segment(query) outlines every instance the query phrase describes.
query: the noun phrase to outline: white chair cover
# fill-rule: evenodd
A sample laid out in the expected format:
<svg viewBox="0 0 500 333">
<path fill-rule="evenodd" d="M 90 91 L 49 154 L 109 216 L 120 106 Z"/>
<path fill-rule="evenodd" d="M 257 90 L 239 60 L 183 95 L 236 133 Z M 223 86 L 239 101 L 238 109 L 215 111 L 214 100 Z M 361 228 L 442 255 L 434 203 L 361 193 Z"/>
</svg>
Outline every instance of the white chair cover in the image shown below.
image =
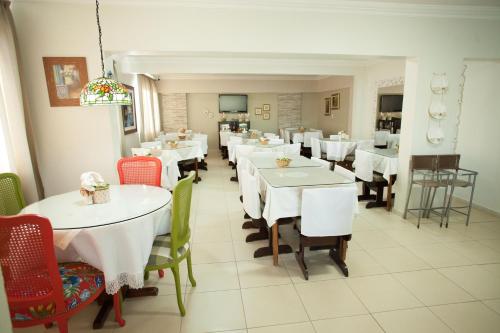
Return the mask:
<svg viewBox="0 0 500 333">
<path fill-rule="evenodd" d="M 180 176 L 181 176 L 179 168 L 177 159 L 171 156 L 167 151 L 163 150 L 161 155 L 162 167 L 162 186 L 170 190 L 173 190 L 177 183 Z"/>
<path fill-rule="evenodd" d="M 316 162 L 322 165 L 322 167 L 324 167 L 330 169 L 331 165 L 330 162 L 327 161 L 319 158 L 313 157 L 311 157 L 311 160 Z"/>
<path fill-rule="evenodd" d="M 243 142 L 243 138 L 240 136 L 230 135 L 228 141 L 232 143 L 241 143 Z"/>
<path fill-rule="evenodd" d="M 388 137 L 388 143 L 387 141 L 388 148 L 392 148 L 392 149 L 396 148 L 396 145 L 399 145 L 400 135 L 401 134 L 389 134 Z"/>
<path fill-rule="evenodd" d="M 161 141 L 153 141 L 151 142 L 141 142 L 141 148 L 152 148 L 161 149 L 162 143 Z"/>
<path fill-rule="evenodd" d="M 313 237 L 330 236 L 339 236 L 352 234 L 352 224 L 354 215 L 357 210 L 357 192 L 355 188 L 351 187 L 334 187 L 328 188 L 304 189 L 302 193 L 301 220 L 301 234 L 307 236 Z"/>
<path fill-rule="evenodd" d="M 236 166 L 238 176 L 239 180 L 238 182 L 239 190 L 240 195 L 243 195 L 242 188 L 242 182 L 240 176 L 244 170 L 248 170 L 250 163 L 250 162 L 247 157 L 241 157 L 238 164 Z"/>
<path fill-rule="evenodd" d="M 317 131 L 307 131 L 309 132 L 304 132 L 304 144 L 303 142 L 304 147 L 311 147 L 311 138 L 318 138 L 318 139 L 322 138 L 321 132 Z"/>
<path fill-rule="evenodd" d="M 332 140 L 339 141 L 340 139 L 340 135 L 330 135 L 330 140 Z"/>
<path fill-rule="evenodd" d="M 369 139 L 367 140 L 359 140 L 358 139 L 356 148 L 359 149 L 367 150 L 375 148 L 374 147 L 374 140 Z"/>
<path fill-rule="evenodd" d="M 390 132 L 387 130 L 384 130 L 380 131 L 375 131 L 374 141 L 374 145 L 377 146 L 382 146 L 387 144 L 387 140 Z"/>
<path fill-rule="evenodd" d="M 255 151 L 249 155 L 249 157 L 264 158 L 276 158 L 283 155 L 281 152 L 268 151 L 264 152 L 259 151 Z"/>
<path fill-rule="evenodd" d="M 266 138 L 273 139 L 279 138 L 279 136 L 274 133 L 264 133 L 264 135 L 262 135 Z"/>
<path fill-rule="evenodd" d="M 241 185 L 243 200 L 243 206 L 246 213 L 253 219 L 261 219 L 262 215 L 261 205 L 258 185 L 256 177 L 251 175 L 247 169 L 243 169 L 239 173 L 239 181 L 241 182 L 242 186 Z"/>
<path fill-rule="evenodd" d="M 337 164 L 336 164 L 333 172 L 334 174 L 338 174 L 340 176 L 347 178 L 353 182 L 355 182 L 355 174 L 349 170 Z M 354 183 L 353 185 L 355 185 Z"/>
<path fill-rule="evenodd" d="M 322 156 L 321 151 L 321 144 L 319 139 L 314 137 L 312 137 L 311 139 L 310 137 L 311 149 L 311 156 L 317 158 L 317 159 L 321 159 Z"/>
<path fill-rule="evenodd" d="M 133 156 L 147 156 L 151 154 L 151 149 L 149 148 L 131 148 L 132 157 Z"/>
<path fill-rule="evenodd" d="M 354 164 L 355 168 L 355 176 L 365 181 L 369 182 L 373 181 L 373 154 L 370 153 L 363 150 L 357 149 L 355 152 L 355 160 Z"/>
<path fill-rule="evenodd" d="M 270 139 L 269 140 L 269 144 L 284 144 L 284 139 L 274 138 Z"/>
<path fill-rule="evenodd" d="M 241 157 L 249 157 L 250 154 L 253 153 L 256 147 L 252 145 L 236 145 L 234 149 L 235 151 L 235 160 L 238 164 Z"/>
<path fill-rule="evenodd" d="M 284 154 L 289 156 L 292 155 L 300 155 L 301 148 L 301 144 L 299 143 L 295 143 L 297 144 L 286 144 L 283 146 L 281 146 Z"/>
<path fill-rule="evenodd" d="M 281 138 L 285 138 L 285 130 L 282 128 L 280 128 L 279 131 L 279 135 Z M 288 143 L 290 142 L 285 142 Z"/>
<path fill-rule="evenodd" d="M 208 151 L 208 136 L 207 134 L 197 133 L 192 135 L 192 140 L 201 142 L 201 147 L 204 155 L 207 155 Z"/>
</svg>

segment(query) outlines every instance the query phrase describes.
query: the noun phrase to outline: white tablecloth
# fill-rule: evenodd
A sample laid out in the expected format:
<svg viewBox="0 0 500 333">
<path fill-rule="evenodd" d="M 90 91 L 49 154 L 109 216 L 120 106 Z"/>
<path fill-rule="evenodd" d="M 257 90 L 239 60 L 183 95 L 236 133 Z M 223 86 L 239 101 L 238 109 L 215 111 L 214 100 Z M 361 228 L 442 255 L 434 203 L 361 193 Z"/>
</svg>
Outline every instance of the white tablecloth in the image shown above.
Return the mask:
<svg viewBox="0 0 500 333">
<path fill-rule="evenodd" d="M 339 140 L 324 139 L 320 139 L 321 151 L 326 153 L 328 160 L 340 161 L 344 161 L 346 156 L 351 153 L 355 150 L 357 144 L 355 141 L 345 140 L 337 141 Z"/>
<path fill-rule="evenodd" d="M 177 161 L 182 161 L 194 159 L 198 159 L 200 162 L 204 157 L 203 150 L 199 144 L 193 144 L 189 142 L 179 142 L 177 148 L 162 148 L 162 156 L 166 156 L 173 159 Z"/>
<path fill-rule="evenodd" d="M 294 143 L 304 143 L 304 133 L 307 132 L 320 132 L 320 138 L 324 137 L 323 136 L 323 134 L 321 130 L 305 130 L 304 132 L 300 132 L 296 130 L 297 131 L 290 131 L 289 137 L 290 135 L 290 140 Z"/>
<path fill-rule="evenodd" d="M 156 236 L 170 231 L 170 209 L 171 193 L 162 188 L 140 185 L 116 185 L 110 187 L 111 195 L 111 202 L 97 205 L 85 205 L 79 191 L 71 192 L 49 198 L 25 207 L 21 213 L 27 213 L 38 214 L 49 218 L 54 229 L 56 252 L 59 261 L 70 261 L 81 260 L 103 271 L 105 278 L 106 290 L 107 294 L 115 294 L 123 285 L 128 285 L 132 288 L 140 288 L 144 286 L 144 270 L 151 252 L 152 244 Z M 77 226 L 85 227 L 80 229 L 60 229 Z M 112 223 L 105 225 L 98 225 L 104 223 Z"/>
<path fill-rule="evenodd" d="M 354 166 L 356 169 L 356 176 L 365 181 L 372 181 L 373 171 L 381 173 L 386 180 L 389 181 L 391 175 L 396 175 L 398 171 L 398 155 L 395 149 L 379 149 L 375 148 L 366 150 L 356 149 L 355 156 Z"/>
<path fill-rule="evenodd" d="M 153 156 L 160 158 L 162 163 L 162 167 L 161 186 L 169 190 L 173 190 L 178 181 L 178 179 L 181 175 L 179 170 L 177 156 L 173 156 L 169 153 L 163 154 L 161 150 L 153 150 L 154 154 L 152 153 L 152 149 L 146 148 L 131 148 L 132 154 L 134 156 Z"/>
</svg>

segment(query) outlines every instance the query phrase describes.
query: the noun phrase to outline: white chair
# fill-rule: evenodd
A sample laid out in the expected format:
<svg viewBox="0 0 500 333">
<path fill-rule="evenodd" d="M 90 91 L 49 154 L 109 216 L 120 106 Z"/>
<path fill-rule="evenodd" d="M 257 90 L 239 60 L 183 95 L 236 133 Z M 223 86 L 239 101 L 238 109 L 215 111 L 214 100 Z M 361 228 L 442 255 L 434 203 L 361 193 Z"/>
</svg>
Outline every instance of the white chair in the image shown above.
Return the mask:
<svg viewBox="0 0 500 333">
<path fill-rule="evenodd" d="M 369 139 L 367 140 L 358 140 L 356 144 L 356 148 L 359 149 L 367 150 L 375 148 L 374 147 L 374 140 Z"/>
<path fill-rule="evenodd" d="M 323 137 L 321 137 L 321 132 L 317 131 L 307 131 L 309 132 L 304 132 L 304 144 L 303 142 L 304 147 L 309 148 L 311 147 L 311 138 L 315 138 L 319 139 Z"/>
<path fill-rule="evenodd" d="M 339 135 L 330 135 L 330 140 L 336 141 L 340 141 L 341 136 Z"/>
<path fill-rule="evenodd" d="M 331 246 L 330 255 L 342 271 L 347 278 L 348 274 L 348 269 L 345 262 L 347 247 L 347 242 L 351 239 L 353 219 L 354 215 L 357 211 L 357 196 L 356 189 L 352 187 L 342 187 L 325 188 L 304 189 L 302 193 L 301 219 L 300 230 L 300 241 L 299 250 L 296 254 L 296 259 L 307 281 L 309 274 L 304 258 L 304 248 L 314 246 Z"/>
<path fill-rule="evenodd" d="M 244 223 L 242 229 L 257 228 L 260 230 L 246 236 L 246 242 L 249 242 L 266 239 L 268 238 L 267 225 L 266 221 L 262 217 L 262 206 L 260 197 L 257 177 L 250 174 L 248 169 L 244 168 L 239 170 L 241 187 L 243 207 L 245 212 L 252 220 Z"/>
<path fill-rule="evenodd" d="M 377 146 L 385 146 L 387 145 L 388 137 L 390 133 L 388 130 L 383 130 L 379 131 L 375 131 L 374 140 L 374 145 Z"/>
<path fill-rule="evenodd" d="M 321 164 L 321 166 L 330 170 L 331 166 L 331 164 L 330 162 L 319 158 L 313 157 L 311 157 L 311 161 L 317 162 L 317 163 Z"/>
<path fill-rule="evenodd" d="M 274 138 L 273 139 L 269 139 L 269 142 L 267 143 L 272 144 L 284 144 L 284 139 Z"/>
<path fill-rule="evenodd" d="M 197 133 L 192 135 L 192 140 L 201 142 L 201 144 L 202 150 L 204 155 L 207 155 L 208 151 L 208 136 L 207 134 Z"/>
<path fill-rule="evenodd" d="M 321 159 L 322 158 L 321 145 L 320 141 L 318 138 L 312 137 L 311 139 L 310 137 L 311 152 L 311 156 L 317 158 L 317 159 Z"/>
<path fill-rule="evenodd" d="M 260 152 L 255 152 L 251 153 L 249 157 L 264 158 L 276 158 L 283 155 L 283 153 L 282 152 L 268 151 L 264 151 L 266 152 L 258 151 Z"/>
<path fill-rule="evenodd" d="M 301 148 L 301 144 L 299 143 L 295 143 L 297 144 L 285 144 L 282 148 L 283 153 L 288 156 L 299 155 L 300 155 Z"/>
<path fill-rule="evenodd" d="M 161 149 L 162 144 L 161 141 L 153 141 L 151 142 L 141 142 L 141 148 L 150 148 Z"/>
<path fill-rule="evenodd" d="M 176 185 L 181 174 L 179 168 L 177 159 L 173 157 L 166 151 L 162 151 L 161 155 L 162 167 L 162 177 L 161 182 L 162 186 L 169 190 L 173 190 Z"/>
<path fill-rule="evenodd" d="M 151 149 L 149 148 L 131 148 L 132 157 L 133 156 L 149 156 L 151 153 Z"/>
<path fill-rule="evenodd" d="M 387 144 L 388 148 L 395 149 L 398 145 L 399 147 L 400 134 L 389 134 L 388 137 Z"/>
<path fill-rule="evenodd" d="M 356 178 L 355 174 L 351 171 L 337 164 L 334 169 L 333 172 L 333 173 L 348 179 L 354 183 Z"/>
<path fill-rule="evenodd" d="M 279 135 L 281 138 L 285 138 L 285 130 L 282 128 L 280 128 L 279 131 Z"/>
<path fill-rule="evenodd" d="M 262 135 L 266 138 L 273 139 L 279 139 L 279 136 L 274 133 L 264 133 L 264 135 Z"/>
</svg>

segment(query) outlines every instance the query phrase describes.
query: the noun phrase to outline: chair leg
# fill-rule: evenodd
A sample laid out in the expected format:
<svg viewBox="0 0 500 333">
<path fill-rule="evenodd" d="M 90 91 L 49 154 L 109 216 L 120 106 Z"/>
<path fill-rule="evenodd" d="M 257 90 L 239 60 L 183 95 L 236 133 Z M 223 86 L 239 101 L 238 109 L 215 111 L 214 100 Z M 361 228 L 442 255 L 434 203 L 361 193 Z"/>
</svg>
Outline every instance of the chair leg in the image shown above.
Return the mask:
<svg viewBox="0 0 500 333">
<path fill-rule="evenodd" d="M 430 218 L 431 209 L 432 209 L 436 194 L 437 190 L 436 186 L 434 189 L 433 187 L 433 192 L 432 196 L 429 201 L 427 207 L 428 208 L 426 212 L 426 218 Z M 430 192 L 429 193 L 430 195 Z"/>
<path fill-rule="evenodd" d="M 300 268 L 303 273 L 305 280 L 308 280 L 308 271 L 307 266 L 305 262 L 304 255 L 304 247 L 302 243 L 302 241 L 299 246 L 299 251 L 298 251 L 295 253 L 295 257 L 298 263 Z"/>
<path fill-rule="evenodd" d="M 53 323 L 51 322 L 49 323 L 45 323 L 44 326 L 46 329 L 49 329 L 53 327 Z"/>
<path fill-rule="evenodd" d="M 426 188 L 422 186 L 421 196 L 420 200 L 418 216 L 417 228 L 419 228 L 420 227 L 420 223 L 423 211 L 423 204 L 425 193 Z"/>
<path fill-rule="evenodd" d="M 471 193 L 470 196 L 468 209 L 466 221 L 466 226 L 470 225 L 469 224 L 470 216 L 473 200 L 473 196 L 475 188 L 475 180 L 474 178 L 474 182 L 471 189 Z"/>
<path fill-rule="evenodd" d="M 179 268 L 178 264 L 177 264 L 171 267 L 171 269 L 174 276 L 174 277 L 176 288 L 177 301 L 181 316 L 185 316 L 186 311 L 185 310 L 182 300 L 182 295 L 180 279 Z"/>
<path fill-rule="evenodd" d="M 447 202 L 446 204 L 448 190 L 448 186 L 446 186 L 443 200 L 443 207 L 441 211 L 440 222 L 440 227 L 442 227 L 444 219 L 446 212 Z"/>
<path fill-rule="evenodd" d="M 164 276 L 164 271 L 162 270 L 158 270 L 159 278 L 163 278 Z"/>
<path fill-rule="evenodd" d="M 148 280 L 149 278 L 149 271 L 145 271 L 144 274 L 144 280 Z"/>
<path fill-rule="evenodd" d="M 448 228 L 449 221 L 449 217 L 451 205 L 453 195 L 454 191 L 454 185 L 452 185 L 451 188 L 450 192 L 450 196 L 448 200 L 448 203 L 446 211 L 446 222 L 445 227 Z"/>
<path fill-rule="evenodd" d="M 412 181 L 410 180 L 409 184 L 409 188 L 405 205 L 404 213 L 403 218 L 405 219 L 407 218 L 408 208 L 409 203 L 411 195 L 412 189 Z"/>
<path fill-rule="evenodd" d="M 68 333 L 68 323 L 66 318 L 61 318 L 56 320 L 58 326 L 59 332 L 60 333 Z"/>
<path fill-rule="evenodd" d="M 115 315 L 115 320 L 118 324 L 121 327 L 125 326 L 125 321 L 122 317 L 121 310 L 121 292 L 119 291 L 113 295 L 113 304 Z"/>
<path fill-rule="evenodd" d="M 188 275 L 190 282 L 193 287 L 196 287 L 196 281 L 194 278 L 192 270 L 192 265 L 191 254 L 190 249 L 187 255 L 187 261 Z"/>
</svg>

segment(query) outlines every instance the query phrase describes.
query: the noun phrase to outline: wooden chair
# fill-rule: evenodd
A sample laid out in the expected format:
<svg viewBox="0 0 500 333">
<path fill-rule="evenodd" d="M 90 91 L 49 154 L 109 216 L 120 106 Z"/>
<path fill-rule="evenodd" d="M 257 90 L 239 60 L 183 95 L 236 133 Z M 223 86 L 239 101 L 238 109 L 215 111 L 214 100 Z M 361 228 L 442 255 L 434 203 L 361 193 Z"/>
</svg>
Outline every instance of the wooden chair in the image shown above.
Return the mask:
<svg viewBox="0 0 500 333">
<path fill-rule="evenodd" d="M 304 189 L 302 193 L 302 202 L 300 228 L 300 240 L 299 251 L 296 252 L 295 257 L 303 273 L 306 280 L 308 280 L 309 274 L 307 266 L 304 259 L 305 251 L 305 247 L 311 247 L 330 248 L 329 254 L 342 271 L 345 276 L 348 277 L 348 269 L 345 262 L 347 247 L 347 243 L 351 238 L 353 216 L 357 209 L 357 191 L 355 187 L 339 187 L 327 188 Z M 333 201 L 336 205 L 331 205 Z"/>
<path fill-rule="evenodd" d="M 191 236 L 189 223 L 190 215 L 192 190 L 192 186 L 195 176 L 195 172 L 190 172 L 189 176 L 179 181 L 173 192 L 172 215 L 171 223 L 172 225 L 171 234 L 158 236 L 154 240 L 152 251 L 145 269 L 147 272 L 155 270 L 171 269 L 175 280 L 177 300 L 178 305 L 181 315 L 184 316 L 186 311 L 183 304 L 180 277 L 180 272 L 179 263 L 185 259 L 187 260 L 188 276 L 192 286 L 196 287 L 196 282 L 193 276 L 191 258 L 191 250 L 189 242 Z"/>
<path fill-rule="evenodd" d="M 54 248 L 52 227 L 48 219 L 35 215 L 19 215 L 14 217 L 0 217 L 0 264 L 2 268 L 11 319 L 14 327 L 27 327 L 42 324 L 49 328 L 55 321 L 58 325 L 60 333 L 68 333 L 68 319 L 90 304 L 103 292 L 105 287 L 103 273 L 88 264 L 82 263 L 57 263 Z M 120 326 L 125 326 L 125 321 L 121 318 L 120 298 L 117 292 L 113 298 L 116 320 Z"/>
<path fill-rule="evenodd" d="M 25 206 L 25 202 L 23 194 L 21 187 L 21 182 L 19 178 L 16 174 L 12 173 L 2 173 L 0 176 L 0 216 L 4 216 L 15 215 L 19 213 Z"/>
</svg>

